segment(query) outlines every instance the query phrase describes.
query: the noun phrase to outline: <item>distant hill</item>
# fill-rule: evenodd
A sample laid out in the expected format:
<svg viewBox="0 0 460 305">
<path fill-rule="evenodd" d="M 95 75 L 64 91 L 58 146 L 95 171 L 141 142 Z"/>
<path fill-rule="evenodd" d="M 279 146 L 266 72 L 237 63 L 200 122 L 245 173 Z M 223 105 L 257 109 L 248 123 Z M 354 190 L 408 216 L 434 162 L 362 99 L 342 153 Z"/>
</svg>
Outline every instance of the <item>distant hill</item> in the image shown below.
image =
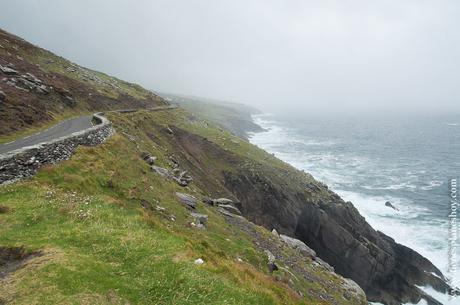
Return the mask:
<svg viewBox="0 0 460 305">
<path fill-rule="evenodd" d="M 206 98 L 192 96 L 163 93 L 159 93 L 157 94 L 165 98 L 168 102 L 177 104 L 191 112 L 230 131 L 239 137 L 247 140 L 248 132 L 259 132 L 264 130 L 261 127 L 253 122 L 251 115 L 261 113 L 261 111 L 253 107 L 240 103 L 229 102 Z"/>
</svg>

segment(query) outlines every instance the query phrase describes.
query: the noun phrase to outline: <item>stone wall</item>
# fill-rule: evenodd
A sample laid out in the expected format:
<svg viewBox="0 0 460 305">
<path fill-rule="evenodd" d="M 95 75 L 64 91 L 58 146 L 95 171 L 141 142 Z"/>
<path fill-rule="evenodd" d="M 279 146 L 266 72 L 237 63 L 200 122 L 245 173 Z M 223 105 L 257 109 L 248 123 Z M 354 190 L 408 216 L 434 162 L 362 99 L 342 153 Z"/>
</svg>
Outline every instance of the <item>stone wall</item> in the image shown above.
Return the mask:
<svg viewBox="0 0 460 305">
<path fill-rule="evenodd" d="M 45 142 L 32 146 L 26 147 L 4 154 L 0 154 L 0 184 L 8 183 L 16 181 L 20 179 L 34 175 L 41 166 L 49 164 L 53 164 L 69 159 L 79 145 L 92 146 L 97 145 L 102 143 L 114 133 L 111 122 L 100 114 L 94 114 L 93 120 L 96 125 L 85 130 L 73 133 L 67 136 L 55 139 L 49 142 Z"/>
</svg>

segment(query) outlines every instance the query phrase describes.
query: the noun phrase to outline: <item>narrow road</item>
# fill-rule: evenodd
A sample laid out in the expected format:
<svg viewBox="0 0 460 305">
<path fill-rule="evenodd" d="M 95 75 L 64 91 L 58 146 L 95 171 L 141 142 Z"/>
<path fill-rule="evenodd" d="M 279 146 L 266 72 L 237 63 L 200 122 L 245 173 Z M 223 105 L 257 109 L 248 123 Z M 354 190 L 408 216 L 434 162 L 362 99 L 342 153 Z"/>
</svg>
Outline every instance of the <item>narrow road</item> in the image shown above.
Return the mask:
<svg viewBox="0 0 460 305">
<path fill-rule="evenodd" d="M 92 121 L 93 115 L 87 115 L 63 121 L 52 127 L 36 134 L 7 143 L 3 144 L 0 144 L 0 154 L 11 152 L 11 151 L 25 147 L 32 146 L 43 142 L 47 142 L 61 137 L 69 135 L 75 132 L 84 130 L 92 126 L 93 126 Z"/>
<path fill-rule="evenodd" d="M 87 115 L 71 119 L 65 120 L 50 128 L 36 134 L 7 143 L 3 144 L 0 144 L 0 154 L 7 153 L 22 148 L 35 145 L 43 142 L 47 142 L 61 137 L 69 135 L 75 132 L 81 131 L 93 126 L 92 121 L 93 115 Z M 125 109 L 110 111 L 107 112 L 129 113 L 141 110 L 154 111 L 169 110 L 178 108 L 174 104 L 169 106 L 162 106 L 150 108 L 132 109 Z"/>
</svg>

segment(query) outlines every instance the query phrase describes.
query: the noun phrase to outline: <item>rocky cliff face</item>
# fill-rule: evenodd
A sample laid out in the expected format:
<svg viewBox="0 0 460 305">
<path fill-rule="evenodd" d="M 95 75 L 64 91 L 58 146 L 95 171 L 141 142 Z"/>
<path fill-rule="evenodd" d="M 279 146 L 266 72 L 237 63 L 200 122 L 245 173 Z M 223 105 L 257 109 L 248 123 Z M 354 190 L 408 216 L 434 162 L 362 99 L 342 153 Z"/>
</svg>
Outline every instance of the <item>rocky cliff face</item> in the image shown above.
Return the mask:
<svg viewBox="0 0 460 305">
<path fill-rule="evenodd" d="M 351 202 L 346 202 L 318 182 L 304 183 L 304 190 L 296 190 L 288 181 L 298 184 L 303 184 L 294 177 L 288 177 L 288 173 L 260 172 L 262 168 L 255 170 L 243 168 L 236 173 L 227 173 L 225 177 L 226 185 L 240 200 L 240 210 L 252 221 L 269 228 L 274 228 L 282 233 L 297 237 L 317 252 L 319 256 L 334 267 L 336 272 L 357 282 L 364 290 L 369 300 L 391 305 L 409 302 L 416 303 L 424 298 L 429 304 L 441 304 L 418 289 L 415 285 L 432 285 L 436 290 L 446 293 L 449 287 L 443 279 L 443 275 L 433 264 L 413 250 L 397 243 L 383 233 L 375 231 L 358 212 Z"/>
<path fill-rule="evenodd" d="M 389 305 L 396 305 L 409 302 L 416 303 L 424 299 L 430 304 L 441 304 L 416 287 L 429 285 L 446 294 L 449 288 L 440 271 L 429 261 L 413 250 L 397 243 L 386 235 L 373 229 L 359 213 L 351 202 L 346 202 L 324 185 L 305 173 L 286 165 L 282 165 L 271 159 L 257 160 L 240 159 L 231 150 L 223 149 L 204 138 L 179 129 L 174 129 L 174 136 L 184 155 L 180 158 L 194 161 L 185 163 L 191 173 L 212 173 L 212 175 L 202 175 L 195 183 L 204 183 L 202 187 L 221 195 L 230 196 L 239 200 L 238 208 L 247 219 L 270 230 L 275 229 L 280 233 L 300 239 L 316 252 L 319 257 L 334 267 L 337 273 L 352 279 L 362 287 L 370 301 L 380 302 Z M 218 162 L 221 171 L 211 164 Z M 207 162 L 201 161 L 205 155 Z"/>
</svg>

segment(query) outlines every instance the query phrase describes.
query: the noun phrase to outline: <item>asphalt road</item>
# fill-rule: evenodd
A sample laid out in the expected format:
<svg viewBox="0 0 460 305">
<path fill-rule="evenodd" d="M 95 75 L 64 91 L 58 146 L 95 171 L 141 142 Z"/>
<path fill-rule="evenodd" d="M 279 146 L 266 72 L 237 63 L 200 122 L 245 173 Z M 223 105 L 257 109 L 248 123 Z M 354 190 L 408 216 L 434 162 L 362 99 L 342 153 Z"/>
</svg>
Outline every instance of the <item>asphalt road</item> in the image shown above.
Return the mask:
<svg viewBox="0 0 460 305">
<path fill-rule="evenodd" d="M 93 115 L 89 115 L 85 116 L 81 116 L 76 118 L 63 121 L 48 129 L 28 137 L 22 138 L 9 143 L 0 144 L 0 154 L 7 153 L 22 148 L 35 145 L 43 142 L 47 142 L 61 137 L 69 135 L 75 132 L 83 130 L 93 126 L 92 121 Z M 135 112 L 140 110 L 155 111 L 170 110 L 178 108 L 175 104 L 168 106 L 162 106 L 143 109 L 125 109 L 109 111 L 107 112 L 113 112 L 126 113 Z"/>
<path fill-rule="evenodd" d="M 83 116 L 63 121 L 52 127 L 36 134 L 23 138 L 17 140 L 9 143 L 0 144 L 0 154 L 7 153 L 20 148 L 31 146 L 44 142 L 50 141 L 61 137 L 69 135 L 74 132 L 81 131 L 90 127 L 93 126 L 92 121 L 93 115 L 89 115 L 87 116 Z"/>
</svg>

